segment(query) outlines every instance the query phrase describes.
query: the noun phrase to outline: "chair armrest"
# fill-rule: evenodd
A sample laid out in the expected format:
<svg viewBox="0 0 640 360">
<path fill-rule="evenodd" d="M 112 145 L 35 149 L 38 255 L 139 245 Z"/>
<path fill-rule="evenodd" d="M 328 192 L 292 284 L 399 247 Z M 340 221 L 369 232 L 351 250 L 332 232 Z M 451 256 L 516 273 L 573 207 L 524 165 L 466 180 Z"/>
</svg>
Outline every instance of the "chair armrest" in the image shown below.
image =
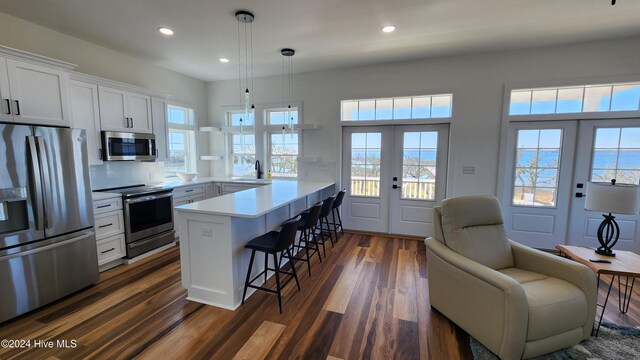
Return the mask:
<svg viewBox="0 0 640 360">
<path fill-rule="evenodd" d="M 453 251 L 445 245 L 433 238 L 428 238 L 424 241 L 427 247 L 443 260 L 457 268 L 464 271 L 473 276 L 501 290 L 506 290 L 513 287 L 520 287 L 519 283 L 512 278 L 488 267 L 467 258 Z"/>
<path fill-rule="evenodd" d="M 528 306 L 524 289 L 514 279 L 456 253 L 434 238 L 425 239 L 426 246 L 429 290 L 429 301 L 431 305 L 503 359 L 520 359 L 523 353 L 528 323 Z"/>
<path fill-rule="evenodd" d="M 593 271 L 586 266 L 577 262 L 548 253 L 525 246 L 510 240 L 509 239 L 514 259 L 515 267 L 557 278 L 567 281 L 582 290 L 586 297 L 589 309 L 585 326 L 583 326 L 583 330 L 585 338 L 589 336 L 595 315 L 597 300 L 597 279 Z"/>
</svg>

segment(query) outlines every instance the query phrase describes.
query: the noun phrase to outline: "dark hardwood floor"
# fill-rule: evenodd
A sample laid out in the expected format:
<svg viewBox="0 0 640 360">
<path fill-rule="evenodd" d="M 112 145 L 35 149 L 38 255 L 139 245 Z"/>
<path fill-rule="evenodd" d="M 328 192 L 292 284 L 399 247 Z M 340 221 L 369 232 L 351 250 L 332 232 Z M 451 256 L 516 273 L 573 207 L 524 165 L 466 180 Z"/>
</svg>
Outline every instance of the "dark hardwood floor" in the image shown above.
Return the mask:
<svg viewBox="0 0 640 360">
<path fill-rule="evenodd" d="M 429 305 L 425 250 L 421 241 L 346 233 L 333 250 L 329 244 L 326 258 L 321 265 L 315 256 L 310 279 L 304 264 L 298 264 L 302 291 L 297 291 L 294 281 L 286 286 L 283 296 L 284 314 L 279 314 L 275 296 L 261 292 L 255 294 L 235 312 L 187 301 L 186 292 L 181 286 L 179 252 L 177 247 L 131 265 L 124 265 L 102 273 L 99 284 L 2 325 L 0 329 L 0 339 L 23 339 L 32 341 L 31 348 L 15 349 L 0 349 L 0 359 L 26 358 L 30 359 L 131 358 L 166 359 L 407 359 L 471 359 L 468 335 Z M 628 314 L 622 316 L 617 309 L 617 292 L 613 293 L 605 318 L 610 321 L 622 324 L 639 325 L 638 288 Z M 75 348 L 35 348 L 32 342 L 36 340 L 76 340 Z"/>
</svg>

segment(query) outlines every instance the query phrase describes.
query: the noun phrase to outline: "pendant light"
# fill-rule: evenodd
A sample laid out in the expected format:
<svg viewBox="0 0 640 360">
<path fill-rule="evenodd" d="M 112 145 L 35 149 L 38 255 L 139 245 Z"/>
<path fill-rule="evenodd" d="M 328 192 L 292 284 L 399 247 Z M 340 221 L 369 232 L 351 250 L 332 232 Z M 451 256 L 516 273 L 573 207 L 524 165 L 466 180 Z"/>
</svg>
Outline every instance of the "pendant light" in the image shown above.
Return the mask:
<svg viewBox="0 0 640 360">
<path fill-rule="evenodd" d="M 286 121 L 291 133 L 291 137 L 293 137 L 294 129 L 292 109 L 291 105 L 292 83 L 292 58 L 296 52 L 290 48 L 284 48 L 280 50 L 283 57 L 283 108 L 285 104 L 285 93 L 284 88 L 285 78 L 287 78 L 288 84 L 288 91 L 286 113 Z M 285 57 L 288 58 L 288 78 L 285 74 Z"/>
<path fill-rule="evenodd" d="M 234 14 L 238 24 L 238 77 L 240 101 L 244 107 L 244 118 L 240 118 L 240 123 L 241 143 L 244 144 L 244 120 L 248 121 L 251 113 L 255 110 L 254 101 L 254 88 L 253 65 L 253 47 L 252 24 L 255 18 L 252 12 L 244 10 L 239 10 Z M 252 124 L 253 132 L 255 131 L 255 119 Z M 244 78 L 243 75 L 243 67 L 244 69 Z M 244 57 L 244 64 L 242 61 Z"/>
</svg>

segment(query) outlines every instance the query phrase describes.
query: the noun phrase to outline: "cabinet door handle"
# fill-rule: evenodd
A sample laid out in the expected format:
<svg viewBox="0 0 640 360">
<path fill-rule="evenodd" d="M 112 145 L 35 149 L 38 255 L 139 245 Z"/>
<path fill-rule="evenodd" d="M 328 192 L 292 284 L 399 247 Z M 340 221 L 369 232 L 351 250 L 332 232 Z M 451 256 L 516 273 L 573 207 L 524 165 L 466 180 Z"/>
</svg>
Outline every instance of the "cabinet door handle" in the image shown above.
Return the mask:
<svg viewBox="0 0 640 360">
<path fill-rule="evenodd" d="M 125 127 L 128 128 L 129 128 L 129 121 L 128 117 L 126 117 L 124 118 L 125 122 Z"/>
<path fill-rule="evenodd" d="M 104 254 L 115 250 L 115 248 L 113 248 L 103 251 L 101 251 L 101 254 Z"/>
<path fill-rule="evenodd" d="M 131 117 L 130 119 L 131 121 L 131 128 L 132 128 L 136 127 L 134 125 L 134 118 Z"/>
<path fill-rule="evenodd" d="M 103 228 L 108 227 L 113 225 L 113 223 L 111 223 L 107 224 L 98 226 L 99 228 Z"/>
<path fill-rule="evenodd" d="M 188 189 L 190 190 L 185 190 L 185 193 L 191 192 L 195 191 L 192 189 Z"/>
<path fill-rule="evenodd" d="M 16 108 L 16 114 L 14 115 L 21 115 L 20 107 L 19 102 L 18 100 L 15 100 Z"/>
<path fill-rule="evenodd" d="M 9 115 L 11 114 L 11 106 L 10 101 L 9 99 L 5 99 L 6 104 L 7 106 L 7 110 L 6 114 Z"/>
<path fill-rule="evenodd" d="M 101 208 L 103 208 L 110 207 L 111 205 L 112 204 L 108 204 L 104 205 L 100 205 L 96 207 L 100 209 Z"/>
</svg>

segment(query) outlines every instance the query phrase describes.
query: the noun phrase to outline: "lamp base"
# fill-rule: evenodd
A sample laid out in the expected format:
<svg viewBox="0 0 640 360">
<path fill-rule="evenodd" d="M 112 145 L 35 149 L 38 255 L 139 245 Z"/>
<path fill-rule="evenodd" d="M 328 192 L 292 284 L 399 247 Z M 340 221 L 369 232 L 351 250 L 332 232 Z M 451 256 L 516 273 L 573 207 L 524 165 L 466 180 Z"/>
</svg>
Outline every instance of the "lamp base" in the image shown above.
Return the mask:
<svg viewBox="0 0 640 360">
<path fill-rule="evenodd" d="M 595 253 L 605 256 L 616 257 L 615 252 L 614 252 L 610 249 L 599 248 L 595 250 Z"/>
<path fill-rule="evenodd" d="M 620 230 L 614 216 L 610 213 L 607 215 L 603 214 L 604 219 L 600 225 L 597 232 L 597 237 L 599 242 L 601 246 L 594 251 L 598 254 L 606 256 L 615 256 L 615 254 L 612 250 L 613 246 L 618 242 Z"/>
</svg>

